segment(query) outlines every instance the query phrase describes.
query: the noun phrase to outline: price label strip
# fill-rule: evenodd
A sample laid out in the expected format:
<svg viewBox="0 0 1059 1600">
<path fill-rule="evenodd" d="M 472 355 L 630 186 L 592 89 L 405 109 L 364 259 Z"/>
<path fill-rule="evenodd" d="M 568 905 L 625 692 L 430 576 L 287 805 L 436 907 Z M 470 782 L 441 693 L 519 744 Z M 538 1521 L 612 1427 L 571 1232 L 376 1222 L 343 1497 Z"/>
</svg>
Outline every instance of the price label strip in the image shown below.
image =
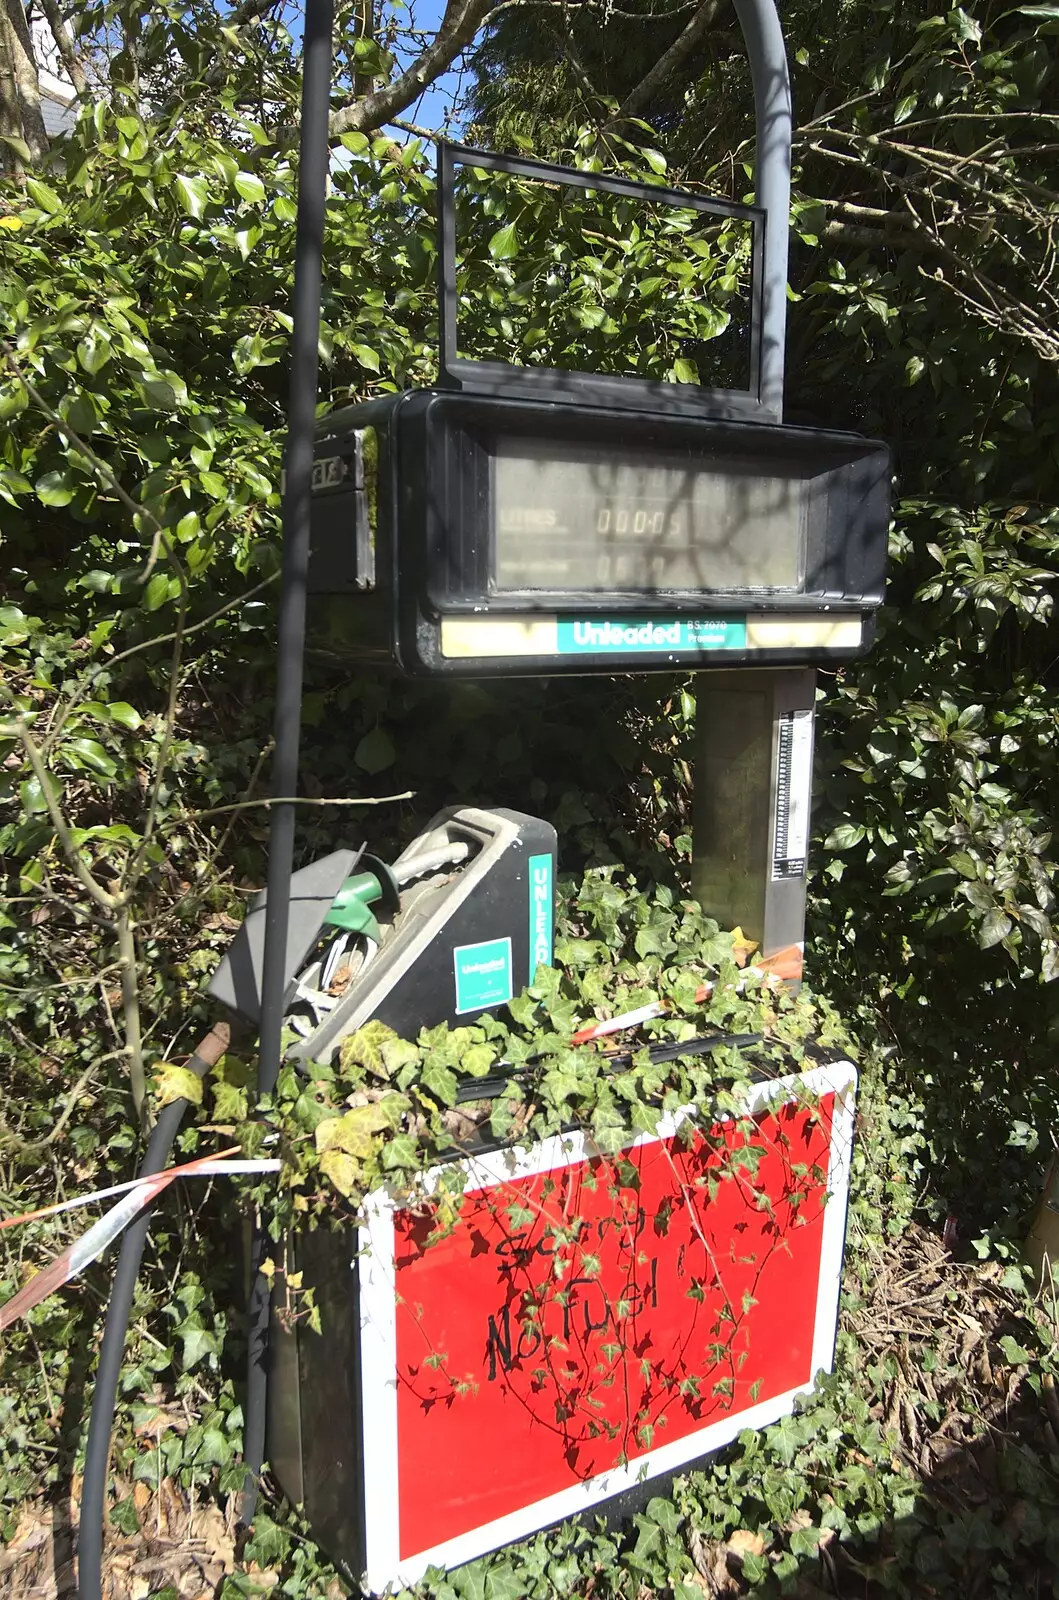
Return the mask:
<svg viewBox="0 0 1059 1600">
<path fill-rule="evenodd" d="M 779 720 L 775 822 L 772 873 L 773 879 L 804 877 L 806 869 L 811 790 L 813 726 L 813 710 L 805 709 L 783 713 Z"/>
</svg>

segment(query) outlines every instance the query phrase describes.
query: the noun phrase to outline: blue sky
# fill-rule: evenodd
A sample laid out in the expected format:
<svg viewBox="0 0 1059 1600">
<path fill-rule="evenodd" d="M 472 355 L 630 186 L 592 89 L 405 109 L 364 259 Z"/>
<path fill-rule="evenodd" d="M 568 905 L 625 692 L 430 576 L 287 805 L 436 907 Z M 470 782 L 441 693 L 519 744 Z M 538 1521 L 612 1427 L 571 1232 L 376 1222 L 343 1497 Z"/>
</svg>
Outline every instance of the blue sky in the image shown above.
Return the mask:
<svg viewBox="0 0 1059 1600">
<path fill-rule="evenodd" d="M 426 90 L 423 94 L 404 111 L 403 119 L 431 129 L 441 129 L 455 102 L 470 83 L 470 75 L 466 67 L 459 62 Z M 432 36 L 436 33 L 445 9 L 445 0 L 402 0 L 403 22 L 420 32 Z M 303 32 L 304 0 L 297 0 L 287 9 L 283 19 L 294 38 L 299 41 Z M 409 47 L 400 56 L 399 67 L 403 68 L 410 64 L 417 52 Z"/>
<path fill-rule="evenodd" d="M 458 61 L 456 66 L 426 90 L 417 102 L 410 106 L 404 114 L 404 119 L 429 128 L 442 128 L 446 115 L 461 91 L 469 85 L 470 79 L 465 66 L 462 71 Z M 432 34 L 436 32 L 445 8 L 445 0 L 408 0 L 408 14 L 417 29 Z"/>
</svg>

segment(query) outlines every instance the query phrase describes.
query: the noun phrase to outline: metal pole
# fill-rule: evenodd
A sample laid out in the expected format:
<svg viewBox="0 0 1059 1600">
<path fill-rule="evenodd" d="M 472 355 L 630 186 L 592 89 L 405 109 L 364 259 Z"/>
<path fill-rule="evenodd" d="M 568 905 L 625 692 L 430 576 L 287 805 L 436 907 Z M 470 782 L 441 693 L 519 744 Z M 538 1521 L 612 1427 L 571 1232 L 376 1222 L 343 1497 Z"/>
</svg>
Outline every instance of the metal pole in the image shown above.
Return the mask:
<svg viewBox="0 0 1059 1600">
<path fill-rule="evenodd" d="M 297 794 L 305 629 L 306 583 L 309 553 L 313 443 L 317 391 L 324 221 L 329 154 L 328 131 L 333 0 L 306 0 L 291 371 L 283 526 L 283 562 L 278 624 L 278 650 L 274 731 L 273 796 L 285 801 Z M 293 865 L 295 806 L 290 802 L 271 807 L 258 1080 L 259 1093 L 269 1093 L 274 1088 L 280 1065 L 290 881 Z"/>
<path fill-rule="evenodd" d="M 790 196 L 792 104 L 788 65 L 780 22 L 773 0 L 733 0 L 750 61 L 755 100 L 756 144 L 755 173 L 756 202 L 766 211 L 761 346 L 761 400 L 778 421 L 782 421 Z"/>
<path fill-rule="evenodd" d="M 285 1001 L 290 885 L 293 867 L 295 808 L 290 799 L 297 794 L 315 413 L 317 394 L 324 224 L 329 153 L 329 106 L 332 60 L 333 0 L 307 0 L 305 17 L 291 371 L 283 526 L 283 560 L 279 614 L 272 795 L 284 802 L 271 807 L 257 1091 L 262 1095 L 274 1090 L 281 1063 L 281 1040 Z M 248 1317 L 249 1361 L 244 1455 L 247 1471 L 242 1520 L 252 1517 L 264 1450 L 269 1288 L 255 1261 Z"/>
</svg>

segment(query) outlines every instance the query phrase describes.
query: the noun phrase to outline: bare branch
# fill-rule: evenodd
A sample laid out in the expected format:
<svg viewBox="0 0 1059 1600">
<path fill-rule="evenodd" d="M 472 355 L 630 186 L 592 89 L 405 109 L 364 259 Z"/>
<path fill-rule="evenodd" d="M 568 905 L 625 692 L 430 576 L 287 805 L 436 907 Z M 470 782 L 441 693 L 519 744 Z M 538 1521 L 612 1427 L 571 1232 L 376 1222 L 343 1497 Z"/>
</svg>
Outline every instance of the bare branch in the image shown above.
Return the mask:
<svg viewBox="0 0 1059 1600">
<path fill-rule="evenodd" d="M 122 486 L 111 469 L 49 404 L 23 370 L 13 347 L 5 340 L 0 340 L 0 348 L 12 370 L 34 404 L 89 463 L 135 519 L 143 518 L 152 527 L 153 539 L 150 556 L 138 581 L 146 583 L 157 560 L 158 543 L 164 536 L 164 529 L 148 508 L 134 500 Z"/>
<path fill-rule="evenodd" d="M 415 791 L 407 791 L 391 795 L 349 798 L 276 797 L 242 801 L 200 811 L 182 813 L 169 819 L 163 826 L 183 824 L 212 817 L 237 813 L 247 810 L 278 805 L 295 805 L 325 807 L 353 807 L 382 805 L 411 799 L 415 797 Z"/>
<path fill-rule="evenodd" d="M 146 1130 L 148 1109 L 138 986 L 138 966 L 133 922 L 127 902 L 117 915 L 117 939 L 121 975 L 122 1005 L 126 1052 L 128 1057 L 130 1089 L 136 1114 L 142 1129 Z"/>
<path fill-rule="evenodd" d="M 46 753 L 57 741 L 68 718 L 86 696 L 98 678 L 113 671 L 115 666 L 150 649 L 174 642 L 179 634 L 174 630 L 141 641 L 106 658 L 87 670 L 76 687 L 70 690 L 60 715 L 42 743 L 42 748 Z M 204 618 L 183 628 L 182 637 L 185 641 L 190 636 L 212 626 L 222 617 L 272 587 L 278 580 L 280 574 L 276 573 L 253 586 L 242 594 L 226 602 Z"/>
<path fill-rule="evenodd" d="M 124 1048 L 94 1059 L 81 1073 L 66 1098 L 54 1125 L 41 1140 L 26 1141 L 18 1134 L 0 1123 L 0 1146 L 14 1149 L 18 1160 L 23 1161 L 39 1157 L 60 1138 L 89 1081 L 99 1068 L 108 1061 L 125 1057 Z M 27 1039 L 26 1047 L 35 1048 Z"/>
<path fill-rule="evenodd" d="M 90 871 L 81 852 L 73 840 L 72 833 L 53 792 L 51 777 L 47 770 L 39 747 L 15 697 L 4 682 L 0 682 L 0 696 L 15 710 L 14 727 L 38 784 L 56 836 L 71 868 L 86 891 L 97 905 L 105 912 L 112 915 L 120 903 L 118 898 L 107 892 Z"/>
</svg>

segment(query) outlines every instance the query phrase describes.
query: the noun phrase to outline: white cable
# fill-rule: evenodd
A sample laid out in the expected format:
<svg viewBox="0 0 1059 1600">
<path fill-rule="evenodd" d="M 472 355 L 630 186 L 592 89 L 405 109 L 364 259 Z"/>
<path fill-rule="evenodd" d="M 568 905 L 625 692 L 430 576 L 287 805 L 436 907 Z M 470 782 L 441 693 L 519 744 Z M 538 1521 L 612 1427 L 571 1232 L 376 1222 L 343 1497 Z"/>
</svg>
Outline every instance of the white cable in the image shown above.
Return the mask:
<svg viewBox="0 0 1059 1600">
<path fill-rule="evenodd" d="M 466 842 L 454 841 L 442 846 L 398 859 L 391 868 L 399 886 L 404 886 L 412 880 L 449 865 L 455 866 L 467 859 L 470 853 L 470 847 Z"/>
</svg>

